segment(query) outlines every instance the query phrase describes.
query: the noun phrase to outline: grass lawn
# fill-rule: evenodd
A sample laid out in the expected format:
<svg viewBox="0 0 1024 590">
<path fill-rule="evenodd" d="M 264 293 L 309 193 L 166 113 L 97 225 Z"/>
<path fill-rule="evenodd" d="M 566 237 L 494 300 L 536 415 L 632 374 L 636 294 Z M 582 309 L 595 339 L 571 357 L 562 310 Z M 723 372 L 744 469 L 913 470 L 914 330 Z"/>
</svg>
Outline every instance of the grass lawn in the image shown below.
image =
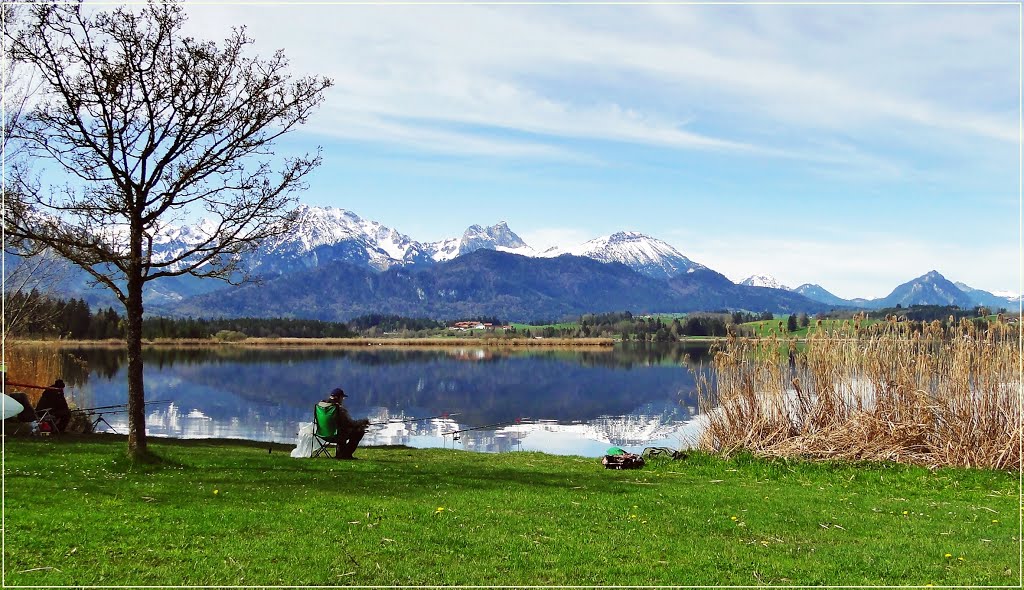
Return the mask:
<svg viewBox="0 0 1024 590">
<path fill-rule="evenodd" d="M 891 465 L 814 464 L 741 458 L 725 460 L 696 453 L 681 461 L 662 460 L 635 471 L 605 471 L 596 459 L 527 453 L 485 454 L 439 449 L 361 448 L 358 462 L 290 458 L 286 446 L 224 441 L 151 440 L 151 448 L 165 460 L 159 467 L 126 463 L 123 437 L 105 435 L 56 440 L 12 438 L 5 440 L 5 586 L 135 585 L 1018 585 L 1019 474 L 976 470 L 929 470 Z"/>
</svg>

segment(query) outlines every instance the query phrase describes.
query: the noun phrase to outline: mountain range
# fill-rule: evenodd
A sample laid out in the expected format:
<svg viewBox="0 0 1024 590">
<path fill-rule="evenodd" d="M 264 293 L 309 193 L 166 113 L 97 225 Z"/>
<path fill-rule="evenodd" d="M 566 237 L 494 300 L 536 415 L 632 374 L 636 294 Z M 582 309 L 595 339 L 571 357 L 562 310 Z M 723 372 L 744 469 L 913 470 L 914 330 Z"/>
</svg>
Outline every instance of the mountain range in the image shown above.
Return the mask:
<svg viewBox="0 0 1024 590">
<path fill-rule="evenodd" d="M 874 299 L 843 299 L 833 294 L 818 284 L 804 284 L 794 288 L 782 286 L 775 278 L 768 276 L 757 276 L 746 279 L 740 284 L 776 284 L 783 288 L 829 306 L 874 309 L 891 308 L 899 306 L 906 307 L 914 305 L 954 305 L 965 309 L 983 306 L 993 310 L 1017 307 L 1021 298 L 1010 293 L 996 294 L 969 286 L 961 282 L 952 282 L 937 271 L 933 270 L 898 286 L 886 297 Z"/>
<path fill-rule="evenodd" d="M 287 231 L 243 257 L 241 264 L 260 282 L 232 288 L 218 281 L 183 276 L 147 283 L 147 313 L 158 315 L 300 317 L 339 321 L 370 312 L 446 319 L 486 315 L 512 320 L 553 319 L 585 313 L 610 311 L 659 312 L 736 309 L 782 313 L 801 311 L 812 313 L 838 307 L 876 308 L 918 304 L 1005 307 L 1017 301 L 948 281 L 935 270 L 897 287 L 888 297 L 872 300 L 839 298 L 819 285 L 805 284 L 791 290 L 769 276 L 754 276 L 735 284 L 723 275 L 686 257 L 668 243 L 637 232 L 624 231 L 590 240 L 577 246 L 536 251 L 503 222 L 487 227 L 472 224 L 460 237 L 426 243 L 343 209 L 300 205 Z M 202 222 L 193 227 L 167 228 L 154 239 L 154 257 L 165 259 L 207 236 Z M 104 291 L 90 290 L 81 277 L 68 281 L 68 290 L 97 306 L 112 303 Z"/>
</svg>

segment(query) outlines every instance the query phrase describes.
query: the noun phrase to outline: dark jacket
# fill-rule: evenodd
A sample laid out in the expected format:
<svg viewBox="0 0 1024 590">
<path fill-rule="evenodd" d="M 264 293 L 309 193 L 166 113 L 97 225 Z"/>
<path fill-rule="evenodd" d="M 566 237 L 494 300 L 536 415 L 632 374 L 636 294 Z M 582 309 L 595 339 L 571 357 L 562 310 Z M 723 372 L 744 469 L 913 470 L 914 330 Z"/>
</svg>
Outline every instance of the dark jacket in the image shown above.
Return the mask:
<svg viewBox="0 0 1024 590">
<path fill-rule="evenodd" d="M 365 430 L 368 425 L 368 420 L 354 420 L 341 402 L 329 399 L 325 399 L 318 403 L 328 405 L 334 405 L 337 409 L 335 414 L 338 426 L 339 432 L 348 432 L 356 430 Z"/>
<path fill-rule="evenodd" d="M 49 388 L 44 391 L 35 407 L 38 414 L 45 410 L 49 410 L 51 414 L 56 417 L 65 417 L 70 416 L 70 410 L 64 395 L 61 390 L 54 388 Z"/>
<path fill-rule="evenodd" d="M 49 410 L 49 415 L 54 422 L 58 432 L 63 432 L 67 429 L 71 416 L 70 410 L 62 390 L 57 388 L 47 388 L 43 393 L 35 407 L 37 415 L 41 417 L 44 410 Z"/>
</svg>

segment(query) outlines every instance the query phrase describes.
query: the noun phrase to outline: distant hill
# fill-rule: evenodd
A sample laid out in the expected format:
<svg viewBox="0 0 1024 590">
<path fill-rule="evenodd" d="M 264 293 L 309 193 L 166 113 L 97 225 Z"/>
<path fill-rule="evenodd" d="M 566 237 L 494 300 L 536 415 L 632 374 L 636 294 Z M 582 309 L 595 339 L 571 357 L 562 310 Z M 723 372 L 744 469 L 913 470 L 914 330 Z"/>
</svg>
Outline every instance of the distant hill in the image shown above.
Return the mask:
<svg viewBox="0 0 1024 590">
<path fill-rule="evenodd" d="M 990 292 L 973 288 L 961 282 L 955 282 L 954 285 L 959 289 L 966 294 L 969 299 L 977 306 L 982 306 L 989 307 L 992 311 L 1003 308 L 1009 309 L 1019 307 L 1018 299 L 1012 295 L 1006 295 L 994 294 Z"/>
<path fill-rule="evenodd" d="M 932 271 L 898 286 L 887 296 L 879 300 L 874 300 L 875 307 L 894 307 L 898 304 L 905 308 L 914 305 L 955 305 L 965 309 L 975 306 L 974 302 L 959 288 L 936 271 Z"/>
<path fill-rule="evenodd" d="M 691 311 L 713 308 L 818 312 L 828 307 L 791 292 L 734 285 L 726 277 L 704 268 L 666 281 L 647 277 L 620 263 L 602 263 L 589 258 L 567 255 L 554 258 L 532 258 L 486 249 L 482 249 L 420 270 L 394 268 L 379 274 L 348 263 L 340 262 L 274 279 L 259 285 L 247 285 L 193 297 L 174 307 L 177 315 L 204 313 L 213 316 L 294 317 L 341 321 L 370 312 L 445 319 L 486 315 L 514 321 L 577 316 L 581 314 L 628 310 L 640 313 Z"/>
<path fill-rule="evenodd" d="M 841 306 L 847 306 L 851 305 L 851 301 L 840 298 L 819 285 L 807 283 L 799 286 L 791 290 L 811 299 L 828 305 Z"/>
</svg>

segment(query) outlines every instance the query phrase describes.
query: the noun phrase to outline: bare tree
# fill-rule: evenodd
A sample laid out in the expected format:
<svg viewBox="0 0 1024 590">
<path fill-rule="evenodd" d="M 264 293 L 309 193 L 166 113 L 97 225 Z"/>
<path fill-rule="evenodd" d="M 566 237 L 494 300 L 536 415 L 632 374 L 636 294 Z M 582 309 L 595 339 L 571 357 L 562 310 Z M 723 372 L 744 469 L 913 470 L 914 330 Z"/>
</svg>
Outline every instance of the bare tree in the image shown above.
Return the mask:
<svg viewBox="0 0 1024 590">
<path fill-rule="evenodd" d="M 3 294 L 3 338 L 8 339 L 13 335 L 26 333 L 30 326 L 55 322 L 61 313 L 61 307 L 53 305 L 58 287 L 66 277 L 66 262 L 58 259 L 48 250 L 30 255 L 24 251 L 20 252 L 22 260 L 10 260 L 11 256 L 8 252 L 4 252 L 5 260 Z"/>
<path fill-rule="evenodd" d="M 5 338 L 23 328 L 26 324 L 54 319 L 41 314 L 52 315 L 54 307 L 44 305 L 53 285 L 59 284 L 61 264 L 32 243 L 21 241 L 9 242 L 4 235 L 3 310 L 3 334 Z M 0 70 L 2 95 L 2 133 L 0 137 L 4 163 L 12 165 L 25 155 L 22 144 L 12 139 L 21 122 L 30 97 L 38 86 L 30 72 L 19 71 L 11 54 L 11 46 L 7 42 L 8 34 L 15 26 L 21 13 L 20 6 L 6 3 L 0 6 L 0 29 L 3 35 L 3 64 Z M 13 190 L 13 185 L 5 180 L 3 187 L 3 214 L 6 218 L 7 203 L 17 201 L 18 197 Z M 30 297 L 29 293 L 42 287 L 42 297 Z M 27 172 L 22 161 L 20 170 Z"/>
<path fill-rule="evenodd" d="M 186 274 L 238 282 L 247 279 L 239 257 L 262 241 L 287 230 L 294 192 L 304 187 L 303 178 L 320 163 L 319 154 L 280 159 L 271 149 L 275 140 L 306 121 L 312 110 L 321 104 L 331 80 L 317 77 L 291 78 L 282 50 L 267 59 L 249 55 L 251 42 L 243 28 L 236 29 L 220 44 L 183 35 L 186 16 L 180 4 L 151 2 L 142 8 L 89 12 L 80 5 L 32 4 L 17 31 L 7 32 L 14 60 L 32 68 L 41 81 L 40 100 L 31 106 L 14 134 L 46 176 L 64 175 L 60 187 L 32 181 L 17 169 L 12 178 L 19 196 L 8 208 L 5 224 L 9 238 L 44 245 L 86 271 L 97 283 L 109 288 L 125 307 L 128 357 L 129 454 L 137 458 L 146 454 L 142 344 L 143 288 L 148 281 Z M 154 256 L 154 240 L 168 225 L 186 222 L 202 214 L 199 235 L 185 249 L 163 256 Z"/>
</svg>

